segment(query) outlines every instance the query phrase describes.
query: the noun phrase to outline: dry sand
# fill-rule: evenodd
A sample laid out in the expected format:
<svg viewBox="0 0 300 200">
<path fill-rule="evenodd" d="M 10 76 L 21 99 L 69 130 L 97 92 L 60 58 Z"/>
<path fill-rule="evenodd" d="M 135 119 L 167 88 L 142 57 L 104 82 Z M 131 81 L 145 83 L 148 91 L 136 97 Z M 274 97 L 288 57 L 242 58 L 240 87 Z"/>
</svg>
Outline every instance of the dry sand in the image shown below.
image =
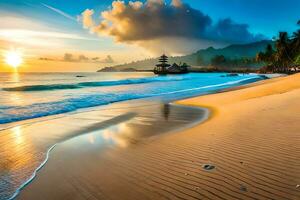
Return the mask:
<svg viewBox="0 0 300 200">
<path fill-rule="evenodd" d="M 182 104 L 209 107 L 214 114 L 205 122 L 187 130 L 152 138 L 124 148 L 116 148 L 108 151 L 103 154 L 99 154 L 96 148 L 80 148 L 75 142 L 59 144 L 50 155 L 50 160 L 40 172 L 34 181 L 22 191 L 18 198 L 30 200 L 36 199 L 51 200 L 61 199 L 68 200 L 87 199 L 91 200 L 100 199 L 232 199 L 300 199 L 300 74 L 273 79 L 238 90 L 183 100 L 177 103 Z M 216 167 L 208 171 L 202 168 L 206 164 L 210 164 Z"/>
</svg>

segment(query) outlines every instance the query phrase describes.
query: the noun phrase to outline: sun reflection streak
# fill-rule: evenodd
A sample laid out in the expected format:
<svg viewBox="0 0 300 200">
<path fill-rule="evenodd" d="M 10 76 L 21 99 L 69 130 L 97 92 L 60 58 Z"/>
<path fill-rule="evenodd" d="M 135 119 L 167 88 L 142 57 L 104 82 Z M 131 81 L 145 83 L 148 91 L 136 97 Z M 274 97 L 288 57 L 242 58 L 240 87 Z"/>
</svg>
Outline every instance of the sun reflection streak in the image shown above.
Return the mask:
<svg viewBox="0 0 300 200">
<path fill-rule="evenodd" d="M 25 95 L 22 93 L 17 91 L 15 92 L 11 92 L 7 93 L 7 95 L 9 99 L 11 104 L 18 106 L 19 106 L 23 105 L 26 100 Z M 19 73 L 16 68 L 15 71 L 16 72 L 11 73 L 10 77 L 10 81 L 13 85 L 13 87 L 17 87 L 20 86 L 21 78 Z"/>
<path fill-rule="evenodd" d="M 11 75 L 11 82 L 15 83 L 19 83 L 20 81 L 19 73 L 17 68 L 14 68 L 14 71 Z"/>
<path fill-rule="evenodd" d="M 23 143 L 22 131 L 20 126 L 18 126 L 13 128 L 12 127 L 12 131 L 15 137 L 15 141 L 18 146 L 20 144 Z"/>
<path fill-rule="evenodd" d="M 10 150 L 5 152 L 1 158 L 7 170 L 8 170 L 12 173 L 21 173 L 24 168 L 25 170 L 28 166 L 28 164 L 32 162 L 33 158 L 32 156 L 34 151 L 31 141 L 25 138 L 24 131 L 22 126 L 17 126 L 8 130 L 9 133 L 7 135 L 7 141 L 2 148 Z M 1 165 L 0 168 L 1 170 Z"/>
<path fill-rule="evenodd" d="M 11 103 L 13 103 L 15 105 L 21 106 L 24 102 L 23 95 L 21 95 L 21 94 L 17 92 L 14 92 L 10 94 L 9 98 Z"/>
</svg>

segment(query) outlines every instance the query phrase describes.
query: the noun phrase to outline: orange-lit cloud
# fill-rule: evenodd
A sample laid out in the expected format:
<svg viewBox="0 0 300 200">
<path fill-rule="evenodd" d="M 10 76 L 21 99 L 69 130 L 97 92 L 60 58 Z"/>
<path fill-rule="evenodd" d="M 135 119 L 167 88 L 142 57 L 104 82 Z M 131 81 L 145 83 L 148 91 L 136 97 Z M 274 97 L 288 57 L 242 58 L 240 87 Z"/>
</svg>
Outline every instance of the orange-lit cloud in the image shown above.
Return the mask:
<svg viewBox="0 0 300 200">
<path fill-rule="evenodd" d="M 84 28 L 88 28 L 87 29 L 94 27 L 94 23 L 92 17 L 94 13 L 94 11 L 89 9 L 86 9 L 82 14 L 82 21 Z"/>
<path fill-rule="evenodd" d="M 106 38 L 98 38 L 83 31 L 80 26 L 71 29 L 57 26 L 49 26 L 47 21 L 24 16 L 11 12 L 1 13 L 0 22 L 0 72 L 12 71 L 12 68 L 5 63 L 4 54 L 11 49 L 21 49 L 23 53 L 23 59 L 24 61 L 17 71 L 31 72 L 34 71 L 39 72 L 62 71 L 96 71 L 102 67 L 106 67 L 112 64 L 112 63 L 117 64 L 143 58 L 147 55 L 140 48 L 130 47 L 121 44 L 116 46 L 114 42 Z M 65 62 L 63 56 L 65 52 L 67 52 L 74 55 L 74 62 Z M 72 22 L 67 18 L 64 19 L 69 23 Z"/>
<path fill-rule="evenodd" d="M 260 35 L 254 35 L 248 31 L 248 26 L 245 24 L 239 24 L 234 22 L 230 19 L 224 19 L 214 23 L 210 17 L 199 10 L 194 9 L 180 0 L 172 0 L 171 4 L 166 4 L 164 0 L 149 0 L 144 3 L 140 1 L 130 2 L 128 4 L 123 1 L 113 1 L 112 7 L 105 11 L 101 12 L 101 20 L 98 24 L 93 19 L 94 10 L 86 9 L 82 14 L 82 22 L 84 27 L 90 29 L 91 33 L 96 33 L 102 35 L 107 35 L 113 37 L 116 41 L 131 44 L 135 44 L 147 48 L 152 47 L 152 50 L 157 51 L 161 50 L 161 46 L 172 46 L 173 52 L 184 52 L 188 49 L 181 46 L 176 46 L 176 44 L 185 44 L 189 46 L 194 44 L 198 44 L 198 49 L 206 44 L 210 44 L 213 42 L 217 44 L 239 43 L 252 42 L 264 38 Z"/>
<path fill-rule="evenodd" d="M 102 58 L 98 56 L 94 57 L 90 57 L 86 56 L 83 54 L 75 55 L 71 53 L 65 53 L 63 57 L 64 58 L 54 58 L 44 57 L 40 57 L 39 60 L 48 61 L 57 61 L 74 62 L 91 63 L 102 63 L 111 64 L 115 62 L 111 55 L 107 55 L 103 58 Z"/>
</svg>

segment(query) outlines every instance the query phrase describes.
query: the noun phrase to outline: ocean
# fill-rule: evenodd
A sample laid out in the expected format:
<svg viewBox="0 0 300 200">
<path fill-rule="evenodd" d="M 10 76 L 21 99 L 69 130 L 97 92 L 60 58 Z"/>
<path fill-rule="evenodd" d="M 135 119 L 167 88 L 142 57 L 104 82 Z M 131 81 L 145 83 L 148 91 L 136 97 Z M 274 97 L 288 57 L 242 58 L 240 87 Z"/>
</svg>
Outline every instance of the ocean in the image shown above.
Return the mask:
<svg viewBox="0 0 300 200">
<path fill-rule="evenodd" d="M 226 88 L 257 81 L 263 79 L 255 74 L 249 74 L 227 77 L 226 74 L 218 73 L 193 73 L 181 75 L 156 76 L 151 73 L 131 73 L 22 73 L 18 74 L 12 73 L 0 73 L 0 124 L 4 124 L 29 119 L 75 111 L 79 109 L 99 106 L 122 101 L 152 97 L 158 97 L 172 100 L 207 93 Z"/>
<path fill-rule="evenodd" d="M 152 73 L 135 73 L 129 72 L 126 73 L 0 73 L 0 200 L 15 197 L 35 176 L 36 172 L 46 164 L 51 150 L 60 143 L 76 136 L 80 136 L 89 143 L 96 144 L 99 149 L 104 149 L 108 146 L 126 146 L 134 140 L 134 144 L 141 138 L 152 136 L 175 129 L 181 128 L 192 123 L 198 123 L 199 115 L 204 115 L 204 111 L 199 109 L 170 106 L 166 103 L 175 100 L 203 94 L 214 93 L 224 89 L 262 80 L 265 78 L 256 74 L 240 74 L 236 76 L 229 76 L 225 73 L 194 73 L 179 75 L 156 76 Z M 88 148 L 87 146 L 82 147 L 78 144 L 78 148 Z"/>
</svg>

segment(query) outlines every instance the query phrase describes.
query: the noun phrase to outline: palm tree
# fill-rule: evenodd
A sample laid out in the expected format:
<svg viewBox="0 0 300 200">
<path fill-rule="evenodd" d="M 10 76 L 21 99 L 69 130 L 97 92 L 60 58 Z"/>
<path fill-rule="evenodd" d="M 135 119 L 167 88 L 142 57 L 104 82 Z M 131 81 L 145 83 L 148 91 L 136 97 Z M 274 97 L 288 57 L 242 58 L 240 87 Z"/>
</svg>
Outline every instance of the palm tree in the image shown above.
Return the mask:
<svg viewBox="0 0 300 200">
<path fill-rule="evenodd" d="M 281 32 L 280 31 L 279 36 L 276 40 L 275 45 L 276 49 L 274 50 L 273 51 L 272 45 L 268 45 L 265 51 L 266 52 L 261 52 L 256 55 L 256 59 L 257 61 L 266 63 L 269 64 L 262 69 L 264 70 L 274 72 L 282 72 L 286 73 L 295 72 L 299 69 L 300 61 L 300 29 L 298 29 L 298 30 L 294 32 L 292 36 L 290 38 L 287 32 Z M 296 23 L 300 26 L 300 20 Z"/>
<path fill-rule="evenodd" d="M 265 52 L 259 52 L 256 56 L 256 60 L 259 62 L 263 62 L 269 65 L 274 65 L 274 57 L 275 51 L 273 49 L 272 45 L 270 44 L 268 45 L 267 46 Z"/>
<path fill-rule="evenodd" d="M 274 55 L 275 51 L 274 52 L 273 48 L 271 44 L 268 44 L 266 48 L 265 56 L 266 62 L 270 64 L 272 63 L 274 59 Z"/>
<path fill-rule="evenodd" d="M 291 45 L 292 45 L 292 49 L 294 56 L 298 56 L 300 53 L 300 29 L 298 30 L 297 31 L 293 33 Z"/>
<path fill-rule="evenodd" d="M 295 72 L 297 69 L 297 65 L 299 68 L 300 62 L 300 29 L 299 29 L 293 33 L 291 40 L 291 51 L 293 58 L 294 62 L 293 63 Z M 300 26 L 300 20 L 296 23 Z"/>
<path fill-rule="evenodd" d="M 298 66 L 300 66 L 300 56 L 299 54 L 297 58 L 296 56 L 296 61 L 295 61 Z"/>
<path fill-rule="evenodd" d="M 275 62 L 277 66 L 278 68 L 279 66 L 279 71 L 288 72 L 290 64 L 293 62 L 291 48 L 291 41 L 289 37 L 287 32 L 281 32 L 280 31 L 278 40 L 276 42 L 276 48 L 277 50 L 275 56 Z"/>
</svg>

